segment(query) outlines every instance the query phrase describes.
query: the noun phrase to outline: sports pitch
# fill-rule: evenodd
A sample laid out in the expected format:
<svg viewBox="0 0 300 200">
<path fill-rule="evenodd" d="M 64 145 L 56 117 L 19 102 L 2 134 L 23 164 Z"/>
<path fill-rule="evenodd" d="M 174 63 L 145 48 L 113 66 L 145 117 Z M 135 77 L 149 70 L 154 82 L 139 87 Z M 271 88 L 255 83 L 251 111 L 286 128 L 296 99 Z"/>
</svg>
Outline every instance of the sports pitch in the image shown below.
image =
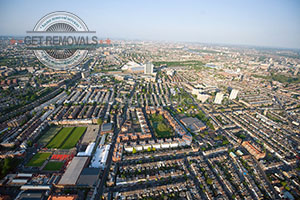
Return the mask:
<svg viewBox="0 0 300 200">
<path fill-rule="evenodd" d="M 65 149 L 69 149 L 75 147 L 78 141 L 87 129 L 86 127 L 65 127 L 61 129 L 52 140 L 48 143 L 46 147 L 49 148 Z"/>
<path fill-rule="evenodd" d="M 51 161 L 49 162 L 48 162 L 44 168 L 43 169 L 43 170 L 50 171 L 59 171 L 62 167 L 64 164 L 64 162 L 55 161 Z"/>
<path fill-rule="evenodd" d="M 39 167 L 43 165 L 43 164 L 48 158 L 51 154 L 52 153 L 36 153 L 38 154 L 34 155 L 32 159 L 28 162 L 26 166 L 33 167 Z"/>
<path fill-rule="evenodd" d="M 46 145 L 61 129 L 60 127 L 54 126 L 55 127 L 50 127 L 50 129 L 39 139 L 38 143 Z"/>
</svg>

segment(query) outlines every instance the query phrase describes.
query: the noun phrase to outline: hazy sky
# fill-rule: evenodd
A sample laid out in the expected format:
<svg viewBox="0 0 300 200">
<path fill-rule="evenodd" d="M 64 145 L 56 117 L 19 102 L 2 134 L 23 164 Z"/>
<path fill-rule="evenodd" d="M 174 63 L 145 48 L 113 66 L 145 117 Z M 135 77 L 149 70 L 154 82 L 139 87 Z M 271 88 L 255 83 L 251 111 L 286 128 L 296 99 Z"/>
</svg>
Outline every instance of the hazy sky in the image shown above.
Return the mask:
<svg viewBox="0 0 300 200">
<path fill-rule="evenodd" d="M 104 1 L 96 0 L 70 0 L 66 1 L 60 0 L 0 0 L 0 35 L 25 35 L 27 30 L 32 30 L 38 20 L 43 16 L 54 11 L 66 11 L 74 13 L 84 20 L 90 30 L 96 30 L 99 37 L 115 39 L 120 38 L 127 39 L 181 41 L 212 43 L 235 44 L 296 48 L 300 48 L 300 0 L 192 0 L 135 0 L 108 0 Z"/>
</svg>

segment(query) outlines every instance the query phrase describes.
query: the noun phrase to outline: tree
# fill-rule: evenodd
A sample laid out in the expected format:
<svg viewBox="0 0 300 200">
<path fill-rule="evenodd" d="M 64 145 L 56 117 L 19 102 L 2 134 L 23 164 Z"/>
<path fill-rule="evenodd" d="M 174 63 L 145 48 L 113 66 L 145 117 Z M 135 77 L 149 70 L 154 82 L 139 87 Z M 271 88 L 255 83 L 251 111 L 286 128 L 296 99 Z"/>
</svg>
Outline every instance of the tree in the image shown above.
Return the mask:
<svg viewBox="0 0 300 200">
<path fill-rule="evenodd" d="M 32 147 L 33 144 L 31 140 L 28 140 L 27 143 L 28 146 L 31 147 Z"/>
<path fill-rule="evenodd" d="M 135 154 L 137 152 L 135 148 L 134 147 L 132 153 Z"/>
<path fill-rule="evenodd" d="M 225 145 L 227 145 L 229 142 L 227 139 L 225 140 L 223 140 L 222 144 Z"/>
<path fill-rule="evenodd" d="M 157 129 L 162 132 L 167 131 L 168 131 L 168 128 L 164 123 L 160 122 L 159 123 L 157 126 Z"/>
<path fill-rule="evenodd" d="M 66 90 L 67 95 L 70 95 L 72 93 L 70 91 Z"/>
<path fill-rule="evenodd" d="M 100 125 L 103 123 L 102 119 L 98 118 L 100 119 L 97 119 L 97 124 Z"/>
<path fill-rule="evenodd" d="M 213 181 L 211 178 L 208 178 L 206 182 L 208 183 L 206 184 L 212 185 Z"/>
<path fill-rule="evenodd" d="M 207 121 L 206 125 L 210 128 L 210 129 L 215 130 L 215 129 L 213 125 L 210 121 Z"/>
<path fill-rule="evenodd" d="M 5 158 L 3 164 L 1 171 L 1 176 L 4 176 L 15 167 L 16 167 L 18 163 L 16 162 L 19 161 L 15 158 L 13 158 L 7 157 L 9 158 Z"/>
</svg>

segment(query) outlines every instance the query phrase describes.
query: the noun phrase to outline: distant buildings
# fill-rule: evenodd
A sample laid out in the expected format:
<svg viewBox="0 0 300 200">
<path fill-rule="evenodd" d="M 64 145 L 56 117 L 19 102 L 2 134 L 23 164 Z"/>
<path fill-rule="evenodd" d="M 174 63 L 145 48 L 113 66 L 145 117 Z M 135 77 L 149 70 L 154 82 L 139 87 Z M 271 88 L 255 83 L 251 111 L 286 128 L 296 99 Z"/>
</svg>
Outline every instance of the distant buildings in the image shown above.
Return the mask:
<svg viewBox="0 0 300 200">
<path fill-rule="evenodd" d="M 295 68 L 297 69 L 295 70 L 293 75 L 296 76 L 299 72 L 299 68 Z"/>
<path fill-rule="evenodd" d="M 152 63 L 149 62 L 145 64 L 144 67 L 144 74 L 153 74 L 153 70 L 154 66 Z"/>
<path fill-rule="evenodd" d="M 197 94 L 197 99 L 201 101 L 201 103 L 203 103 L 207 101 L 207 99 L 211 96 L 207 94 Z"/>
<path fill-rule="evenodd" d="M 6 66 L 0 66 L 0 77 L 3 77 L 12 75 L 14 73 L 14 69 L 12 68 L 10 68 Z"/>
<path fill-rule="evenodd" d="M 177 72 L 173 69 L 166 69 L 166 74 L 169 76 L 175 76 L 173 75 Z"/>
<path fill-rule="evenodd" d="M 87 77 L 89 74 L 89 72 L 87 71 L 83 72 L 81 72 L 81 75 L 82 79 L 88 78 Z"/>
<path fill-rule="evenodd" d="M 219 91 L 216 95 L 214 102 L 216 104 L 221 104 L 223 99 L 224 94 L 220 92 Z"/>
<path fill-rule="evenodd" d="M 124 71 L 126 71 L 130 73 L 143 73 L 144 69 L 143 65 L 137 63 L 132 61 L 131 61 L 126 64 L 127 65 L 122 66 L 121 70 Z"/>
<path fill-rule="evenodd" d="M 8 122 L 7 125 L 10 127 L 16 127 L 20 126 L 23 122 L 26 122 L 27 118 L 27 116 L 26 115 L 22 115 Z"/>
<path fill-rule="evenodd" d="M 237 98 L 237 95 L 239 91 L 235 89 L 233 89 L 230 94 L 229 99 L 232 100 Z"/>
</svg>

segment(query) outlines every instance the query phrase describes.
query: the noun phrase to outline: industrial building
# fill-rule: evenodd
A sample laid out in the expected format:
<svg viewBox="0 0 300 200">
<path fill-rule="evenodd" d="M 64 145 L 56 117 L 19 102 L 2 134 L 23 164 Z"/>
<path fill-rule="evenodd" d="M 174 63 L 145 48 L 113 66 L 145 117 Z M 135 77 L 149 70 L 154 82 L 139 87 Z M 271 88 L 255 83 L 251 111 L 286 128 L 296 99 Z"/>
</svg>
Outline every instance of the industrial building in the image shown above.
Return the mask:
<svg viewBox="0 0 300 200">
<path fill-rule="evenodd" d="M 94 157 L 92 159 L 90 166 L 92 168 L 104 168 L 105 166 L 109 151 L 110 147 L 110 145 L 107 145 L 103 146 L 98 146 L 95 153 Z"/>
<path fill-rule="evenodd" d="M 91 156 L 93 150 L 95 146 L 95 143 L 93 142 L 89 144 L 84 152 L 79 152 L 78 151 L 77 156 Z"/>
<path fill-rule="evenodd" d="M 80 175 L 88 160 L 88 157 L 74 157 L 70 164 L 67 168 L 60 181 L 59 181 L 58 185 L 65 186 L 75 186 Z"/>
<path fill-rule="evenodd" d="M 190 117 L 186 117 L 180 120 L 184 126 L 188 128 L 193 132 L 199 132 L 205 129 L 206 129 L 206 127 L 204 123 L 198 119 L 196 118 Z"/>
</svg>

